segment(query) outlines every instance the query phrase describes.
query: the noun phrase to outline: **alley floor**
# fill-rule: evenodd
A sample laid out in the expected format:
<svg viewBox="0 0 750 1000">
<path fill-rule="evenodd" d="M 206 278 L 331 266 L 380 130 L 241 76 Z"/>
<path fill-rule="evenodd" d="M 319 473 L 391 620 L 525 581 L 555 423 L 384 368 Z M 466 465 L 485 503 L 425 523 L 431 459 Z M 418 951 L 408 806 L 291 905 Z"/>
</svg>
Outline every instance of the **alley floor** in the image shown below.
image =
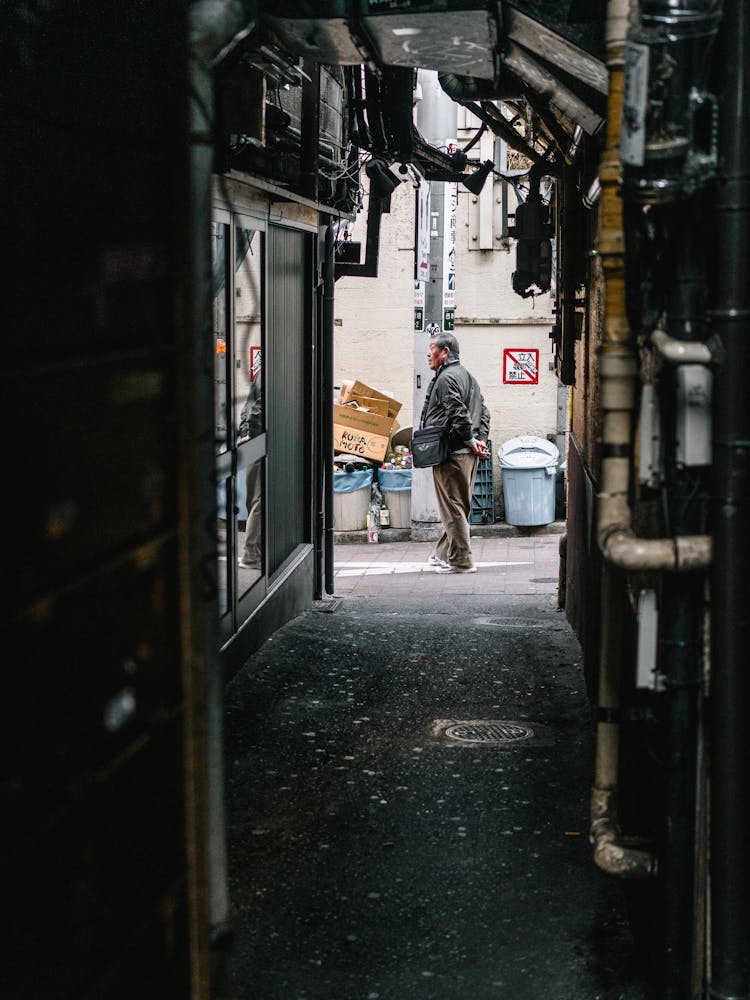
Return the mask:
<svg viewBox="0 0 750 1000">
<path fill-rule="evenodd" d="M 474 539 L 476 575 L 440 575 L 426 565 L 430 543 L 336 545 L 336 600 L 323 602 L 277 631 L 234 678 L 227 691 L 226 726 L 230 885 L 232 907 L 231 983 L 235 1000 L 643 1000 L 620 886 L 595 869 L 588 840 L 588 804 L 593 762 L 593 728 L 577 641 L 557 605 L 559 534 Z"/>
</svg>

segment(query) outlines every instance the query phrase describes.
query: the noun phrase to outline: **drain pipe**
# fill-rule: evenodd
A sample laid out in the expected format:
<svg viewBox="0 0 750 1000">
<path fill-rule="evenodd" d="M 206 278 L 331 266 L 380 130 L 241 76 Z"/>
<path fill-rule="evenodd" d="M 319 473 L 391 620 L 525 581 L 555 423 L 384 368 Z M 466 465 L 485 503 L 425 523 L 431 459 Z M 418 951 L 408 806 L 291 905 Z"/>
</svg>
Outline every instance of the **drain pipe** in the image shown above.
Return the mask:
<svg viewBox="0 0 750 1000">
<path fill-rule="evenodd" d="M 663 330 L 658 328 L 651 334 L 651 342 L 658 353 L 664 360 L 673 365 L 690 364 L 697 364 L 708 366 L 718 361 L 722 353 L 716 344 L 698 341 L 692 342 L 673 337 Z"/>
<path fill-rule="evenodd" d="M 617 595 L 613 550 L 624 549 L 630 554 L 630 517 L 628 495 L 632 420 L 635 402 L 636 360 L 625 309 L 624 242 L 619 181 L 619 141 L 624 79 L 624 48 L 628 19 L 628 0 L 608 0 L 606 35 L 609 88 L 606 139 L 599 171 L 601 198 L 598 249 L 603 269 L 606 307 L 605 328 L 599 356 L 603 421 L 601 483 L 597 509 L 598 531 L 604 557 L 601 605 L 601 628 L 595 770 L 591 799 L 590 840 L 594 849 L 594 862 L 606 873 L 621 877 L 642 877 L 654 874 L 655 860 L 650 852 L 627 846 L 622 842 L 617 805 L 620 690 L 623 645 L 617 634 L 619 618 L 615 602 Z"/>
<path fill-rule="evenodd" d="M 335 279 L 335 248 L 333 226 L 330 222 L 325 231 L 325 254 L 323 271 L 322 354 L 322 447 L 324 486 L 323 495 L 324 517 L 324 569 L 325 591 L 332 596 L 334 592 L 334 535 L 333 514 L 334 502 L 333 479 L 333 409 L 334 371 L 334 301 Z"/>
<path fill-rule="evenodd" d="M 633 339 L 625 316 L 623 227 L 619 183 L 621 171 L 619 133 L 622 111 L 623 70 L 614 77 L 611 67 L 606 147 L 600 172 L 602 192 L 600 247 L 605 279 L 607 318 L 601 354 L 603 429 L 602 493 L 599 498 L 598 541 L 605 559 L 628 571 L 688 572 L 708 568 L 711 558 L 711 540 L 709 534 L 650 539 L 637 537 L 633 529 L 629 496 L 636 361 Z M 648 20 L 648 32 L 640 26 L 637 35 L 641 41 L 630 53 L 647 51 L 643 39 L 676 45 L 682 61 L 672 67 L 675 94 L 670 94 L 669 115 L 675 117 L 675 139 L 666 140 L 657 126 L 646 119 L 638 130 L 646 149 L 626 147 L 625 194 L 640 204 L 678 199 L 694 193 L 702 173 L 709 176 L 714 159 L 711 153 L 693 147 L 692 134 L 695 109 L 711 102 L 697 87 L 690 88 L 690 72 L 701 58 L 699 53 L 709 47 L 720 5 L 717 0 L 641 0 L 642 16 Z M 658 330 L 652 340 L 666 359 L 683 363 L 693 354 L 701 364 L 712 360 L 709 350 L 697 343 L 681 346 Z M 616 3 L 618 58 L 622 60 L 628 6 Z M 668 63 L 669 53 L 650 57 Z M 680 30 L 670 31 L 673 19 Z M 659 62 L 659 72 L 669 75 Z M 643 161 L 636 170 L 631 165 Z M 608 34 L 608 60 L 611 47 Z"/>
<path fill-rule="evenodd" d="M 747 1000 L 750 996 L 750 873 L 748 846 L 750 839 L 750 725 L 750 673 L 747 662 L 750 639 L 750 612 L 747 596 L 750 580 L 750 412 L 747 396 L 747 375 L 750 369 L 750 88 L 748 84 L 748 53 L 750 49 L 750 6 L 746 0 L 724 0 L 724 20 L 719 33 L 718 82 L 716 86 L 720 104 L 719 179 L 716 187 L 711 324 L 726 353 L 726 361 L 717 368 L 715 380 L 712 523 L 716 554 L 711 580 L 711 669 L 709 707 L 711 718 L 711 830 L 710 857 L 711 889 L 711 998 L 718 1000 Z"/>
</svg>

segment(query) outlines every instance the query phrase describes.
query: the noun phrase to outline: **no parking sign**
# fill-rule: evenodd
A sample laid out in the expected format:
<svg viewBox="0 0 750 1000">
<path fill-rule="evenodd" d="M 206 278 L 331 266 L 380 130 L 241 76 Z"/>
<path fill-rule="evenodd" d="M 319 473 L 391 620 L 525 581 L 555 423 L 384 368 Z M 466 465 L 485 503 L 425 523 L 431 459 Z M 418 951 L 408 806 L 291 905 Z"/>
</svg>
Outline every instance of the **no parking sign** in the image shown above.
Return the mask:
<svg viewBox="0 0 750 1000">
<path fill-rule="evenodd" d="M 539 349 L 532 349 L 521 348 L 517 349 L 503 349 L 503 383 L 508 384 L 538 384 L 539 356 Z"/>
</svg>

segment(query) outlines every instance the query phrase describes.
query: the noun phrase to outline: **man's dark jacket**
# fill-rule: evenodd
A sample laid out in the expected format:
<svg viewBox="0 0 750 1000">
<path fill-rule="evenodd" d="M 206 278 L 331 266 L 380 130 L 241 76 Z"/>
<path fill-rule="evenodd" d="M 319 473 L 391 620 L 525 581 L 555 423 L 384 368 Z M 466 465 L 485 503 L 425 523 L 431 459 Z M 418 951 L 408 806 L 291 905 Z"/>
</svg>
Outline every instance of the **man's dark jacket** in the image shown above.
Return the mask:
<svg viewBox="0 0 750 1000">
<path fill-rule="evenodd" d="M 424 426 L 444 426 L 448 429 L 451 451 L 465 449 L 472 438 L 487 442 L 489 434 L 490 416 L 476 379 L 455 359 L 449 357 L 439 370 L 431 392 L 424 420 Z"/>
</svg>

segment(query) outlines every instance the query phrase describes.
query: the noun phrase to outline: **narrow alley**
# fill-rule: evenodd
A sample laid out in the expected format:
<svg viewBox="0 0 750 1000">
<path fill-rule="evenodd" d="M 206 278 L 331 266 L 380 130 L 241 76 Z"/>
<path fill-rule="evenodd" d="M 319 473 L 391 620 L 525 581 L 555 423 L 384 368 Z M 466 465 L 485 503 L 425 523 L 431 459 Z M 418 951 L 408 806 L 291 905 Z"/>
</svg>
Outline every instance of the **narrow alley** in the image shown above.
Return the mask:
<svg viewBox="0 0 750 1000">
<path fill-rule="evenodd" d="M 557 603 L 559 534 L 474 539 L 477 575 L 441 576 L 426 566 L 430 543 L 400 542 L 383 545 L 336 545 L 336 597 L 278 629 L 235 677 L 227 692 L 227 773 L 233 941 L 229 952 L 234 997 L 247 1000 L 642 1000 L 639 974 L 627 921 L 623 886 L 595 869 L 588 840 L 588 796 L 593 764 L 593 724 L 576 640 Z"/>
</svg>

